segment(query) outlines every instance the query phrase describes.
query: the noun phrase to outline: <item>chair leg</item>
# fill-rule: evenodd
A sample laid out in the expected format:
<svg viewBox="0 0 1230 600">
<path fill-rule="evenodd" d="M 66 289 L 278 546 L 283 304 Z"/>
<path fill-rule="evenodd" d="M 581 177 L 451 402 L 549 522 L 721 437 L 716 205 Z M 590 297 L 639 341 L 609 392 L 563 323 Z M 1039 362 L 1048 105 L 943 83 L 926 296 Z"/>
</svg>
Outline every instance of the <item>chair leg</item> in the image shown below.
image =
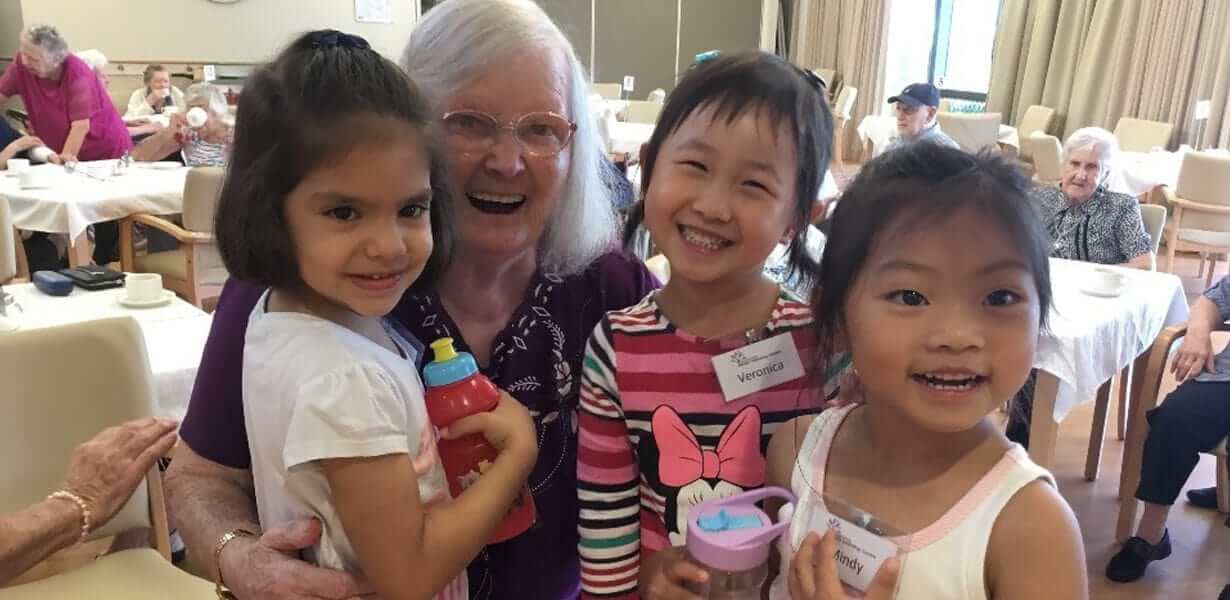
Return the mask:
<svg viewBox="0 0 1230 600">
<path fill-rule="evenodd" d="M 1211 288 L 1215 272 L 1217 271 L 1218 259 L 1216 254 L 1210 254 L 1209 259 L 1209 268 L 1207 273 L 1205 289 Z"/>
<path fill-rule="evenodd" d="M 133 272 L 135 268 L 134 224 L 133 219 L 125 218 L 119 222 L 119 236 L 120 260 L 121 270 L 127 272 Z"/>
<path fill-rule="evenodd" d="M 1090 481 L 1096 481 L 1100 468 L 1101 455 L 1105 432 L 1109 401 L 1111 381 L 1108 380 L 1099 387 L 1095 407 L 1095 411 L 1092 422 L 1085 472 L 1085 480 Z"/>
<path fill-rule="evenodd" d="M 1219 455 L 1216 460 L 1217 480 L 1217 492 L 1218 508 L 1221 513 L 1230 513 L 1230 461 L 1224 456 Z"/>
<path fill-rule="evenodd" d="M 1203 278 L 1205 274 L 1205 270 L 1207 257 L 1205 253 L 1199 253 L 1198 256 L 1199 260 L 1198 265 L 1198 269 L 1197 278 Z"/>
<path fill-rule="evenodd" d="M 1167 247 L 1166 258 L 1163 271 L 1167 273 L 1174 273 L 1174 260 L 1177 242 L 1177 233 L 1183 210 L 1181 206 L 1175 206 L 1172 223 L 1173 225 L 1166 233 L 1166 245 Z"/>
<path fill-rule="evenodd" d="M 1119 401 L 1117 417 L 1117 439 L 1121 441 L 1125 440 L 1129 402 L 1130 383 L 1132 380 L 1132 368 L 1130 364 L 1122 370 L 1119 377 Z"/>
</svg>

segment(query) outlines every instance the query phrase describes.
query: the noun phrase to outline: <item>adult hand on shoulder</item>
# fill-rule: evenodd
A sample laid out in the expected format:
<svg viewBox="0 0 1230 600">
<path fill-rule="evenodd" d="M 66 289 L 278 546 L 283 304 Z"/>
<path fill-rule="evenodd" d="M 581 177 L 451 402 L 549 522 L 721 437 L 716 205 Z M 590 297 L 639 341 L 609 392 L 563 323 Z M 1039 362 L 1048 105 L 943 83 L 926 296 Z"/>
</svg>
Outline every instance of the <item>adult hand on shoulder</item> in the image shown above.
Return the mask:
<svg viewBox="0 0 1230 600">
<path fill-rule="evenodd" d="M 366 600 L 374 600 L 374 590 L 364 578 L 347 572 L 317 567 L 296 558 L 301 550 L 312 547 L 319 542 L 322 532 L 321 523 L 315 518 L 295 521 L 265 530 L 260 538 L 237 538 L 226 546 L 220 557 L 220 567 L 225 584 L 239 598 L 246 600 L 341 600 L 362 597 Z"/>
<path fill-rule="evenodd" d="M 91 526 L 96 529 L 111 519 L 127 501 L 158 458 L 162 456 L 174 445 L 177 436 L 175 421 L 151 417 L 146 417 L 103 430 L 93 438 L 74 449 L 70 457 L 63 488 L 81 497 L 89 507 Z"/>
<path fill-rule="evenodd" d="M 797 600 L 846 600 L 851 597 L 843 590 L 835 557 L 837 547 L 836 534 L 830 529 L 822 538 L 813 532 L 807 535 L 790 564 L 787 581 L 791 597 Z M 880 568 L 863 598 L 867 600 L 889 600 L 893 599 L 900 568 L 896 558 L 890 558 Z"/>
<path fill-rule="evenodd" d="M 1213 372 L 1215 359 L 1212 347 L 1211 335 L 1187 335 L 1184 339 L 1172 362 L 1171 369 L 1178 381 L 1182 382 L 1199 374 L 1204 371 Z"/>
<path fill-rule="evenodd" d="M 643 561 L 640 570 L 639 592 L 644 600 L 702 600 L 701 597 L 687 590 L 684 586 L 689 583 L 704 584 L 708 579 L 708 573 L 685 558 L 683 548 L 675 547 L 657 552 Z"/>
</svg>

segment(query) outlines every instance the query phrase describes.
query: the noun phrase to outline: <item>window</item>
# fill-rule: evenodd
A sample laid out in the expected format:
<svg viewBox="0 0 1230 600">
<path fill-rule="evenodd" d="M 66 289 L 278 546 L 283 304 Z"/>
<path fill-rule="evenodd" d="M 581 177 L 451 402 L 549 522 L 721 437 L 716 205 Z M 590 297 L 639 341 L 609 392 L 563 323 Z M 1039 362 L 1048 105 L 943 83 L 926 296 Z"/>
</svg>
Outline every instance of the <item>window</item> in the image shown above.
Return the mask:
<svg viewBox="0 0 1230 600">
<path fill-rule="evenodd" d="M 886 71 L 886 90 L 892 95 L 910 83 L 928 81 L 940 88 L 942 97 L 983 102 L 989 87 L 992 54 L 1000 7 L 1000 3 L 994 0 L 893 0 L 890 10 L 889 37 Z"/>
</svg>

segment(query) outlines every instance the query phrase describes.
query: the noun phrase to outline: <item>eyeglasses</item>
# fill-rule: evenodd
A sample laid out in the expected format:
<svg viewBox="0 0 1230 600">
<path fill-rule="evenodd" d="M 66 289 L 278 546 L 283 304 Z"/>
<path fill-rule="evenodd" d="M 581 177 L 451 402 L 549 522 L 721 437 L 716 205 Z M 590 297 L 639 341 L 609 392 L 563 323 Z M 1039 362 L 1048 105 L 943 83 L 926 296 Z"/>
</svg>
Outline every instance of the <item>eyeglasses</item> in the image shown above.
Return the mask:
<svg viewBox="0 0 1230 600">
<path fill-rule="evenodd" d="M 575 123 L 553 112 L 537 112 L 525 114 L 511 122 L 501 122 L 487 113 L 469 110 L 447 112 L 442 119 L 449 142 L 462 152 L 470 154 L 479 154 L 489 152 L 502 130 L 509 130 L 517 143 L 529 155 L 537 157 L 548 157 L 557 155 L 569 144 L 577 127 Z"/>
</svg>

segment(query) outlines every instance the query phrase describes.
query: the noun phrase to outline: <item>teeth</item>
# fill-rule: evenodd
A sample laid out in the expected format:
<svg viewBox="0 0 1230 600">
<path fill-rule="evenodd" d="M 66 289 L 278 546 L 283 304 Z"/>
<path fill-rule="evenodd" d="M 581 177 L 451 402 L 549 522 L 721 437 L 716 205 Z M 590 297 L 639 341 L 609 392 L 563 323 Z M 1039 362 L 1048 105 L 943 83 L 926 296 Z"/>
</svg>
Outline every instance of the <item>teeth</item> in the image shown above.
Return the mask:
<svg viewBox="0 0 1230 600">
<path fill-rule="evenodd" d="M 982 381 L 983 377 L 979 376 L 957 377 L 952 377 L 929 375 L 917 375 L 916 378 L 921 380 L 929 386 L 941 390 L 961 391 L 970 389 Z"/>
<path fill-rule="evenodd" d="M 690 243 L 712 250 L 719 249 L 730 243 L 728 241 L 721 238 L 714 237 L 703 234 L 689 227 L 682 227 L 682 233 L 685 240 Z"/>
<path fill-rule="evenodd" d="M 471 192 L 468 195 L 478 200 L 488 202 L 507 204 L 515 204 L 525 200 L 525 196 L 521 195 L 500 195 L 487 193 Z"/>
</svg>

